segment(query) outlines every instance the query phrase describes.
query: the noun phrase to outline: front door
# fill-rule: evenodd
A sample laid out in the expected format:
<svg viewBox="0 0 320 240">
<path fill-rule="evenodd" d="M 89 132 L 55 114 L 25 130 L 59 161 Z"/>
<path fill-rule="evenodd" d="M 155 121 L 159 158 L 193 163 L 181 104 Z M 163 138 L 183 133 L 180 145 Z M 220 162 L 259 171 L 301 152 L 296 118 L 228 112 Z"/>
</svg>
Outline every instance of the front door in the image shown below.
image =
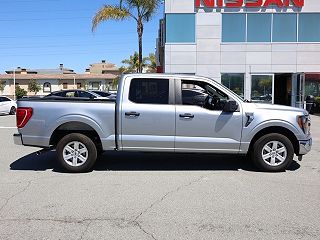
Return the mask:
<svg viewBox="0 0 320 240">
<path fill-rule="evenodd" d="M 126 81 L 125 92 L 130 94 L 124 94 L 122 99 L 121 120 L 121 128 L 120 139 L 123 150 L 142 151 L 174 151 L 175 117 L 175 108 L 173 100 L 173 95 L 174 87 L 173 80 L 165 79 L 143 78 L 137 78 Z"/>
<path fill-rule="evenodd" d="M 176 114 L 176 128 L 175 151 L 180 152 L 210 152 L 215 153 L 224 152 L 235 153 L 239 152 L 242 129 L 242 118 L 241 107 L 240 105 L 237 112 L 222 112 L 222 104 L 231 97 L 214 87 L 212 82 L 197 81 L 189 80 L 176 80 L 177 97 Z"/>
</svg>

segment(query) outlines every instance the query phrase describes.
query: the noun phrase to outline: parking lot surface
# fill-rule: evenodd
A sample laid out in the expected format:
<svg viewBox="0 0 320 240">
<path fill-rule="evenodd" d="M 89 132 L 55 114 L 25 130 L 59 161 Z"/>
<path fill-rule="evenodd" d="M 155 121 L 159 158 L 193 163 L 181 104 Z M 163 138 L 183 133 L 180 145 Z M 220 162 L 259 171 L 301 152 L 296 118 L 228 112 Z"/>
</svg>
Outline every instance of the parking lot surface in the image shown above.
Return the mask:
<svg viewBox="0 0 320 240">
<path fill-rule="evenodd" d="M 106 153 L 99 158 L 92 172 L 81 174 L 72 174 L 64 173 L 55 162 L 55 152 L 51 151 L 38 156 L 34 153 L 39 149 L 13 145 L 12 135 L 16 132 L 14 116 L 0 116 L 0 239 L 126 239 L 174 240 L 201 239 L 320 239 L 320 117 L 312 116 L 312 131 L 314 143 L 312 151 L 300 162 L 296 159 L 286 172 L 276 173 L 266 173 L 258 172 L 243 157 L 188 154 L 176 154 Z"/>
</svg>

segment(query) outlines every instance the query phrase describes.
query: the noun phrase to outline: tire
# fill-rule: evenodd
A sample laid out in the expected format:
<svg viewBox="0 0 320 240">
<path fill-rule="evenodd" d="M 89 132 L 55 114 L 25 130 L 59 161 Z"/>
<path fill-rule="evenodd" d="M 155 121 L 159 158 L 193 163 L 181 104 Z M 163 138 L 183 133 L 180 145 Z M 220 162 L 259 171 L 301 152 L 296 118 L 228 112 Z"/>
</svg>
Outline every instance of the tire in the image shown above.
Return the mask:
<svg viewBox="0 0 320 240">
<path fill-rule="evenodd" d="M 69 172 L 77 173 L 82 172 L 86 172 L 91 170 L 97 158 L 97 149 L 95 145 L 91 139 L 84 135 L 79 133 L 73 133 L 67 135 L 60 140 L 56 146 L 57 158 L 60 164 L 63 168 Z"/>
<path fill-rule="evenodd" d="M 274 172 L 285 171 L 287 167 L 291 164 L 294 156 L 294 150 L 292 142 L 284 135 L 275 133 L 271 133 L 261 137 L 254 143 L 253 147 L 252 156 L 251 156 L 254 163 L 260 170 L 270 172 Z"/>
<path fill-rule="evenodd" d="M 13 106 L 12 106 L 9 113 L 11 115 L 15 115 L 16 113 L 16 108 Z"/>
</svg>

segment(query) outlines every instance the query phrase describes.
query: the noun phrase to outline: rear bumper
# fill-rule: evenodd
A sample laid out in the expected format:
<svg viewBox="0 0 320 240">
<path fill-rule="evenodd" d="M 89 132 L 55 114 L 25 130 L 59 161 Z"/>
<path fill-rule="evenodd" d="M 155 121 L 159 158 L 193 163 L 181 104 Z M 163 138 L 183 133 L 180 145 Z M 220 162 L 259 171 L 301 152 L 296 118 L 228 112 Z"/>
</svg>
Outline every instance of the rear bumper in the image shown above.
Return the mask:
<svg viewBox="0 0 320 240">
<path fill-rule="evenodd" d="M 311 149 L 312 145 L 312 138 L 309 138 L 311 139 L 300 141 L 299 142 L 299 155 L 304 155 L 308 153 Z"/>
<path fill-rule="evenodd" d="M 22 137 L 21 134 L 14 134 L 13 136 L 14 144 L 19 145 L 23 145 L 22 141 Z"/>
</svg>

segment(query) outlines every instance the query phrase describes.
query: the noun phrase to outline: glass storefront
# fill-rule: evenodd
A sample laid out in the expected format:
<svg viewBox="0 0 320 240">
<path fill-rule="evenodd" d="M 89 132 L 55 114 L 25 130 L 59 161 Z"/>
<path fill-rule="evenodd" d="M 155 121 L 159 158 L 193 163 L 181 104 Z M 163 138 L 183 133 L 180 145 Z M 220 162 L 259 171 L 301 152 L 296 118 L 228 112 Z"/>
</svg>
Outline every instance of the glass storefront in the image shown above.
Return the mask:
<svg viewBox="0 0 320 240">
<path fill-rule="evenodd" d="M 320 74 L 306 74 L 305 77 L 305 96 L 311 95 L 315 97 L 320 97 Z"/>
<path fill-rule="evenodd" d="M 228 88 L 237 94 L 242 98 L 244 98 L 244 78 L 245 74 L 243 73 L 225 73 L 221 75 L 221 83 Z"/>
<path fill-rule="evenodd" d="M 273 83 L 273 75 L 252 75 L 251 78 L 252 85 L 251 90 L 251 100 L 252 102 L 273 103 L 272 89 Z"/>
</svg>

